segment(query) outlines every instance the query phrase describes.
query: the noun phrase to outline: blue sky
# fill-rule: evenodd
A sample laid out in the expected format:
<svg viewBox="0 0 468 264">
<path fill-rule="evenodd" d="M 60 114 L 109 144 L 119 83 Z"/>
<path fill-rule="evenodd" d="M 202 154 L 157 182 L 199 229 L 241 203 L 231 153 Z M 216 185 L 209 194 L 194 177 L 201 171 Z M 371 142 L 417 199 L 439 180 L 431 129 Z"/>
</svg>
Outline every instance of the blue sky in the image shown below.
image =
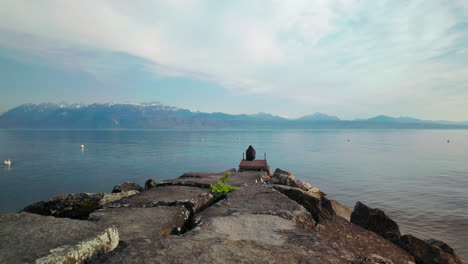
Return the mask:
<svg viewBox="0 0 468 264">
<path fill-rule="evenodd" d="M 142 102 L 159 101 L 164 104 L 207 112 L 247 113 L 268 112 L 282 116 L 295 117 L 316 112 L 323 112 L 346 119 L 365 118 L 381 114 L 396 116 L 409 116 L 426 119 L 468 120 L 468 0 L 363 1 L 349 0 L 257 0 L 222 1 L 218 0 L 98 1 L 80 1 L 62 0 L 36 1 L 16 0 L 0 2 L 0 113 L 23 103 L 56 102 L 84 103 L 105 102 Z"/>
</svg>

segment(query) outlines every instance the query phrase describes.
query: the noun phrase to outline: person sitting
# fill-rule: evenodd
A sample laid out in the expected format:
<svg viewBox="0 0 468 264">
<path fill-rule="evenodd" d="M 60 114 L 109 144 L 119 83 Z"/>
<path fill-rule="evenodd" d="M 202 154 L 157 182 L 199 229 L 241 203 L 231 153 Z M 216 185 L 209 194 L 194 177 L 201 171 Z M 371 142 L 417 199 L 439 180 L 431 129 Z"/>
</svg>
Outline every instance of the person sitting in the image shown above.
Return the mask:
<svg viewBox="0 0 468 264">
<path fill-rule="evenodd" d="M 256 153 L 255 149 L 250 145 L 249 145 L 248 149 L 246 151 L 246 160 L 251 161 L 255 159 Z"/>
</svg>

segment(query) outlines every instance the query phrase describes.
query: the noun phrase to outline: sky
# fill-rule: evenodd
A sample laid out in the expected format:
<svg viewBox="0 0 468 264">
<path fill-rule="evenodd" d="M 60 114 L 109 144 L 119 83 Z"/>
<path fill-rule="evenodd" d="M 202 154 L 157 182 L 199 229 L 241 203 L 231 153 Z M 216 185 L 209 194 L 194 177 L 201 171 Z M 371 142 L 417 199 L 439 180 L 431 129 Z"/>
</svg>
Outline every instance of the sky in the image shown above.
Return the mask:
<svg viewBox="0 0 468 264">
<path fill-rule="evenodd" d="M 286 117 L 296 117 L 317 112 L 338 116 L 343 119 L 366 118 L 382 114 L 393 116 L 407 116 L 432 120 L 468 120 L 468 0 L 236 0 L 112 0 L 50 0 L 38 1 L 16 0 L 0 0 L 0 113 L 24 103 L 58 102 L 79 103 L 112 102 L 147 102 L 158 101 L 166 105 L 206 112 L 222 112 L 234 114 L 266 112 Z"/>
</svg>

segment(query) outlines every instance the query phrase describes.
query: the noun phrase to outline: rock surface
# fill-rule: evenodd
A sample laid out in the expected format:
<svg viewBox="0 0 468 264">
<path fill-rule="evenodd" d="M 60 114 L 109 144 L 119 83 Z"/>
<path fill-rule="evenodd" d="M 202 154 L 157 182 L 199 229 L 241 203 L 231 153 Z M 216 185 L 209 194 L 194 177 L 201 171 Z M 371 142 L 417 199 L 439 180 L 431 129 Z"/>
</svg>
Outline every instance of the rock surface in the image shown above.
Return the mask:
<svg viewBox="0 0 468 264">
<path fill-rule="evenodd" d="M 358 201 L 355 206 L 354 210 L 351 215 L 351 222 L 360 226 L 368 230 L 375 232 L 383 237 L 391 240 L 401 235 L 399 229 L 398 224 L 387 216 L 382 210 L 378 209 L 373 209 Z"/>
<path fill-rule="evenodd" d="M 3 227 L 0 220 L 0 251 L 19 244 L 21 248 L 12 250 L 13 257 L 22 259 L 23 243 L 29 243 L 27 235 L 34 237 L 32 247 L 40 243 L 36 238 L 46 241 L 46 246 L 39 245 L 37 250 L 46 250 L 46 255 L 32 255 L 32 261 L 39 259 L 45 263 L 66 262 L 75 263 L 79 257 L 88 260 L 101 252 L 109 252 L 94 259 L 92 263 L 339 263 L 372 264 L 412 264 L 415 260 L 405 249 L 415 256 L 419 263 L 461 263 L 453 250 L 443 242 L 432 240 L 424 241 L 408 236 L 400 237 L 397 225 L 380 210 L 370 208 L 358 202 L 353 213 L 346 207 L 333 200 L 328 200 L 321 191 L 307 183 L 295 180 L 291 173 L 277 169 L 271 178 L 264 172 L 232 172 L 228 183 L 238 187 L 221 200 L 217 201 L 209 187 L 219 181 L 226 173 L 189 173 L 175 179 L 156 184 L 151 183 L 141 192 L 134 191 L 110 194 L 72 194 L 59 196 L 28 206 L 29 210 L 52 215 L 88 219 L 83 221 L 61 218 L 57 218 L 21 213 L 40 220 L 28 222 L 42 223 L 42 219 L 51 219 L 46 228 L 31 228 L 32 224 L 16 222 L 15 227 L 9 219 Z M 68 231 L 73 233 L 69 238 L 79 238 L 70 242 L 61 241 Z M 120 235 L 120 242 L 117 248 L 110 252 L 116 245 L 117 231 Z M 20 233 L 17 244 L 11 235 Z M 65 222 L 70 223 L 69 231 L 63 226 Z M 29 227 L 22 235 L 23 225 Z M 52 239 L 55 244 L 51 246 L 47 239 Z M 350 217 L 359 225 L 349 222 Z M 48 231 L 56 226 L 56 230 Z"/>
<path fill-rule="evenodd" d="M 275 215 L 265 214 L 235 213 L 230 215 L 207 217 L 199 226 L 181 236 L 160 237 L 155 239 L 137 239 L 121 243 L 117 249 L 97 259 L 94 263 L 349 263 L 373 254 L 381 256 L 392 261 L 397 264 L 410 264 L 412 259 L 406 252 L 390 242 L 375 234 L 354 225 L 340 218 L 344 225 L 353 226 L 354 233 L 347 233 L 345 235 L 353 234 L 353 238 L 344 238 L 343 244 L 338 245 L 339 239 L 329 239 L 329 234 L 309 228 L 294 222 Z M 356 245 L 347 245 L 351 242 L 356 242 Z M 335 236 L 342 237 L 339 231 Z M 331 224 L 329 230 L 333 232 Z M 363 243 L 357 243 L 363 239 Z"/>
<path fill-rule="evenodd" d="M 311 214 L 303 207 L 279 192 L 273 189 L 263 185 L 257 185 L 253 186 L 248 186 L 240 187 L 236 190 L 230 193 L 226 199 L 217 203 L 213 206 L 208 208 L 195 217 L 197 223 L 203 222 L 206 219 L 212 217 L 247 214 L 261 214 L 278 216 L 285 219 L 294 221 L 295 222 L 306 227 L 315 228 L 315 222 Z"/>
<path fill-rule="evenodd" d="M 456 254 L 452 248 L 443 242 L 431 239 L 425 241 L 410 235 L 401 236 L 397 243 L 401 247 L 410 253 L 415 259 L 417 264 L 462 264 L 463 262 L 460 257 Z"/>
<path fill-rule="evenodd" d="M 324 228 L 319 231 L 318 233 L 323 243 L 329 244 L 333 248 L 345 248 L 350 251 L 354 252 L 357 260 L 361 260 L 374 254 L 390 260 L 394 263 L 409 263 L 414 262 L 414 258 L 404 250 L 393 243 L 376 234 L 373 232 L 364 229 L 342 218 L 335 215 L 327 218 L 322 221 L 321 224 Z"/>
<path fill-rule="evenodd" d="M 24 212 L 33 213 L 43 215 L 47 215 L 59 217 L 64 217 L 76 219 L 86 219 L 90 213 L 98 209 L 111 202 L 137 194 L 139 192 L 134 190 L 126 192 L 107 194 L 109 193 L 90 193 L 68 194 L 62 194 L 47 200 L 34 203 L 26 207 L 21 211 Z"/>
<path fill-rule="evenodd" d="M 278 168 L 277 168 L 271 177 L 271 182 L 274 184 L 278 184 L 285 185 L 293 187 L 298 187 L 296 188 L 304 187 L 302 183 L 302 182 L 297 183 L 293 174 L 287 171 L 282 170 Z"/>
<path fill-rule="evenodd" d="M 57 218 L 26 213 L 21 213 L 17 214 L 6 214 L 0 215 L 0 263 L 79 263 L 90 260 L 100 254 L 108 252 L 112 250 L 117 246 L 119 239 L 118 230 L 114 227 L 100 227 L 90 222 L 63 218 Z"/>
<path fill-rule="evenodd" d="M 364 257 L 364 258 L 358 261 L 351 263 L 354 264 L 392 264 L 394 263 L 390 260 L 374 254 L 373 255 Z"/>
<path fill-rule="evenodd" d="M 347 263 L 363 260 L 368 261 L 363 263 L 380 263 L 370 261 L 379 259 L 371 256 L 379 256 L 388 263 L 401 264 L 412 263 L 413 259 L 407 252 L 376 234 L 353 224 L 340 217 L 330 215 L 321 206 L 321 196 L 293 187 L 281 185 L 270 186 L 262 184 L 241 186 L 229 193 L 227 197 L 195 215 L 194 228 L 180 236 L 173 236 L 145 238 L 142 237 L 123 241 L 116 250 L 99 258 L 95 263 L 213 263 Z M 323 213 L 326 217 L 321 218 L 321 224 L 316 226 L 311 211 L 319 216 Z M 143 193 L 125 200 L 143 197 Z M 210 178 L 203 174 L 199 179 Z M 176 186 L 165 186 L 156 188 L 167 188 Z M 298 200 L 310 210 L 297 202 Z M 192 174 L 188 178 L 195 178 Z M 184 186 L 177 187 L 194 188 Z"/>
<path fill-rule="evenodd" d="M 200 188 L 187 186 L 170 185 L 168 186 L 162 186 L 156 187 L 127 198 L 122 199 L 116 202 L 110 204 L 106 207 L 143 207 L 166 206 L 183 205 L 193 213 L 198 211 L 214 203 L 214 195 L 208 190 Z"/>
<path fill-rule="evenodd" d="M 204 188 L 210 188 L 210 185 L 216 184 L 221 178 L 225 176 L 225 172 L 221 173 L 186 173 L 176 179 L 168 180 L 158 183 L 158 186 L 177 185 L 190 186 Z M 236 187 L 240 186 L 253 185 L 258 184 L 263 182 L 262 176 L 267 175 L 267 172 L 245 171 L 247 172 L 239 172 L 231 173 L 231 177 L 228 183 Z"/>
<path fill-rule="evenodd" d="M 117 193 L 130 191 L 134 190 L 140 192 L 144 190 L 141 186 L 135 183 L 131 182 L 124 182 L 120 184 L 113 187 L 112 193 Z"/>
<path fill-rule="evenodd" d="M 161 207 L 141 208 L 109 208 L 97 210 L 91 214 L 89 220 L 94 221 L 100 226 L 110 226 L 114 225 L 118 227 L 121 242 L 122 241 L 138 238 L 148 238 L 153 239 L 157 237 L 180 233 L 189 219 L 190 212 L 183 206 L 159 206 Z"/>
<path fill-rule="evenodd" d="M 274 188 L 302 206 L 308 210 L 312 215 L 314 219 L 317 223 L 330 216 L 327 210 L 323 209 L 321 205 L 321 196 L 311 192 L 307 192 L 299 188 L 289 186 L 279 185 L 273 185 L 273 189 Z"/>
<path fill-rule="evenodd" d="M 322 198 L 322 202 L 321 200 L 322 207 L 326 210 L 332 215 L 336 215 L 341 217 L 347 220 L 348 221 L 350 221 L 352 212 L 349 208 L 345 206 L 334 200 L 328 200 L 327 198 L 323 197 Z"/>
</svg>

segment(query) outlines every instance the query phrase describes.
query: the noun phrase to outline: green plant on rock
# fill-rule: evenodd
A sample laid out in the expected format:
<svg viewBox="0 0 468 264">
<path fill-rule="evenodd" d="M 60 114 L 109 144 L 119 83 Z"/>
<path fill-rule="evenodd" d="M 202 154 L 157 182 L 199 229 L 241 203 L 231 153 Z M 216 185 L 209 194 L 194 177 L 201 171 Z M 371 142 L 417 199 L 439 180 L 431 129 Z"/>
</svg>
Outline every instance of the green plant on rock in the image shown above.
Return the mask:
<svg viewBox="0 0 468 264">
<path fill-rule="evenodd" d="M 238 188 L 231 186 L 233 185 L 225 184 L 230 178 L 231 174 L 232 173 L 227 172 L 224 177 L 222 177 L 218 183 L 213 185 L 210 185 L 211 190 L 213 193 L 215 197 L 215 199 L 219 200 L 225 198 L 229 192 Z"/>
<path fill-rule="evenodd" d="M 230 172 L 226 172 L 225 175 L 226 176 L 224 176 L 219 180 L 223 183 L 226 183 L 230 178 L 231 174 Z"/>
</svg>

